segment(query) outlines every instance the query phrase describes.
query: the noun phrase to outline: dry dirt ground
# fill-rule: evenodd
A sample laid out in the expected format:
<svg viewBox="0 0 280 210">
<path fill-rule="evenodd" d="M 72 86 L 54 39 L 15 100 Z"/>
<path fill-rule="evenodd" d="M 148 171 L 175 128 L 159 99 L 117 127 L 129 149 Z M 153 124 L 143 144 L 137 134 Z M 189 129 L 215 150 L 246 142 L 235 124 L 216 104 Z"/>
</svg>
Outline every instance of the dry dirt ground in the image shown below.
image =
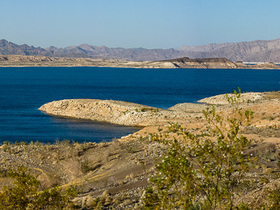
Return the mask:
<svg viewBox="0 0 280 210">
<path fill-rule="evenodd" d="M 111 142 L 93 143 L 75 143 L 66 141 L 58 142 L 53 145 L 42 144 L 38 142 L 28 144 L 24 143 L 13 144 L 5 143 L 0 147 L 1 175 L 0 188 L 13 180 L 5 177 L 5 172 L 10 168 L 15 168 L 22 165 L 30 169 L 31 173 L 41 182 L 43 188 L 59 185 L 64 189 L 71 185 L 77 189 L 79 195 L 72 201 L 81 209 L 92 209 L 97 206 L 106 209 L 133 209 L 141 208 L 141 198 L 148 183 L 147 178 L 154 173 L 154 165 L 164 154 L 165 146 L 151 140 L 151 134 L 168 134 L 170 125 L 166 122 L 160 122 L 156 125 L 148 126 L 135 133 L 119 139 L 115 139 Z M 278 165 L 280 158 L 280 92 L 270 92 L 266 93 L 247 93 L 242 96 L 242 102 L 239 106 L 244 110 L 249 109 L 254 112 L 254 117 L 249 126 L 242 133 L 256 142 L 248 152 L 258 155 L 258 161 L 250 176 L 255 178 L 260 175 L 261 179 L 253 178 L 251 183 L 247 183 L 243 188 L 243 196 L 240 197 L 240 201 L 258 204 L 266 188 L 271 188 L 280 183 L 280 170 Z M 192 132 L 200 132 L 206 124 L 202 111 L 208 106 L 204 104 L 191 104 L 185 103 L 169 108 L 180 113 L 173 123 L 178 123 L 183 127 Z M 225 94 L 206 99 L 202 102 L 214 104 L 217 111 L 227 115 L 231 114 L 232 107 L 225 102 Z M 171 133 L 168 138 L 176 137 L 176 133 Z"/>
</svg>

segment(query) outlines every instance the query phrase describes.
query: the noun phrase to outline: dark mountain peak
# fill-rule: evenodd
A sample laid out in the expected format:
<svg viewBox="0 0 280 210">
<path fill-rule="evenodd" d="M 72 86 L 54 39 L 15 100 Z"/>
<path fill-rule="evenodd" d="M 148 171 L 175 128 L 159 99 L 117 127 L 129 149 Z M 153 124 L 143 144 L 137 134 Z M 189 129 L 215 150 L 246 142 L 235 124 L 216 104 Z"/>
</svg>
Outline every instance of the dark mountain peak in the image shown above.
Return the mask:
<svg viewBox="0 0 280 210">
<path fill-rule="evenodd" d="M 51 47 L 46 48 L 46 50 L 54 50 L 58 49 L 58 48 L 54 46 L 49 46 Z"/>
<path fill-rule="evenodd" d="M 6 41 L 8 40 L 2 39 L 0 41 L 0 46 L 4 46 L 8 44 L 10 42 Z"/>
<path fill-rule="evenodd" d="M 77 47 L 79 47 L 86 50 L 90 50 L 90 51 L 95 49 L 95 46 L 94 46 L 87 44 L 82 44 Z"/>
<path fill-rule="evenodd" d="M 10 42 L 4 39 L 3 39 L 1 40 L 0 41 L 0 55 L 46 55 L 48 54 L 45 49 L 38 47 L 30 46 L 26 44 L 18 45 L 12 42 Z"/>
</svg>

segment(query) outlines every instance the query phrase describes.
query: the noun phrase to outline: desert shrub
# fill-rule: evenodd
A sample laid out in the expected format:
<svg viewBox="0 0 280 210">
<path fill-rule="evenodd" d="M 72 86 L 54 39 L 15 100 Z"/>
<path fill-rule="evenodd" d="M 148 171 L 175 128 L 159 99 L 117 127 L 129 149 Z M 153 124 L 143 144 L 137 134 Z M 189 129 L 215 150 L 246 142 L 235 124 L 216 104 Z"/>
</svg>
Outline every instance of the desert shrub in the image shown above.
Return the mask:
<svg viewBox="0 0 280 210">
<path fill-rule="evenodd" d="M 141 112 L 145 112 L 150 111 L 155 112 L 159 112 L 159 109 L 157 108 L 144 107 L 140 109 Z M 138 109 L 138 111 L 139 111 L 139 110 Z"/>
<path fill-rule="evenodd" d="M 70 208 L 73 206 L 70 199 L 76 195 L 76 191 L 71 187 L 66 190 L 66 192 L 62 192 L 60 188 L 56 187 L 50 189 L 46 189 L 40 192 L 40 182 L 34 177 L 30 174 L 26 168 L 21 167 L 16 170 L 10 170 L 7 174 L 7 176 L 12 178 L 15 180 L 12 186 L 4 186 L 0 194 L 0 208 L 3 209 L 59 209 Z"/>
<path fill-rule="evenodd" d="M 156 174 L 150 178 L 151 182 L 151 186 L 146 189 L 143 201 L 145 207 L 149 209 L 175 209 L 179 208 L 188 209 L 232 209 L 235 205 L 234 201 L 237 193 L 237 188 L 245 176 L 254 160 L 254 157 L 244 155 L 244 151 L 251 146 L 251 141 L 239 133 L 249 122 L 253 115 L 253 112 L 249 110 L 243 110 L 239 107 L 240 93 L 235 92 L 235 97 L 227 97 L 228 101 L 233 105 L 231 114 L 227 116 L 217 113 L 214 106 L 208 107 L 203 113 L 207 122 L 207 128 L 198 134 L 189 132 L 178 124 L 171 124 L 170 132 L 175 132 L 181 136 L 181 138 L 171 140 L 155 134 L 152 139 L 160 142 L 166 145 L 168 149 L 163 159 L 156 166 Z M 239 206 L 246 210 L 246 205 L 240 204 Z"/>
<path fill-rule="evenodd" d="M 268 189 L 267 192 L 267 199 L 265 199 L 269 202 L 265 205 L 263 205 L 263 209 L 280 209 L 280 187 L 278 186 L 277 188 L 277 185 L 275 189 Z"/>
</svg>

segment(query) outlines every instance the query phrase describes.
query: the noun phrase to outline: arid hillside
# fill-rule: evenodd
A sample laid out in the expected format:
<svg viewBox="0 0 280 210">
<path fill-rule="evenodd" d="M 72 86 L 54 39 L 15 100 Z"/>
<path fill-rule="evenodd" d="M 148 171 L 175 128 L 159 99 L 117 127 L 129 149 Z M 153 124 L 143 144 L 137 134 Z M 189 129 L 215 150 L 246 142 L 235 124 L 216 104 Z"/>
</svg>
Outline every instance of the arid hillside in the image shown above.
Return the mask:
<svg viewBox="0 0 280 210">
<path fill-rule="evenodd" d="M 89 99 L 66 100 L 48 103 L 39 108 L 45 112 L 54 116 L 73 117 L 83 119 L 89 119 L 119 124 L 140 125 L 144 127 L 137 132 L 109 142 L 95 143 L 72 143 L 68 141 L 58 142 L 53 145 L 42 144 L 38 142 L 10 144 L 6 142 L 0 147 L 1 167 L 1 185 L 9 185 L 12 180 L 5 175 L 8 169 L 24 165 L 40 181 L 42 189 L 49 188 L 58 185 L 63 189 L 73 185 L 79 194 L 72 200 L 79 209 L 91 209 L 95 207 L 109 209 L 130 209 L 141 208 L 145 189 L 148 184 L 148 177 L 155 173 L 155 164 L 163 158 L 166 149 L 165 145 L 155 141 L 153 136 L 161 136 L 170 140 L 175 138 L 180 139 L 177 128 L 178 124 L 186 131 L 199 134 L 207 127 L 207 123 L 202 112 L 212 103 L 215 107 L 217 112 L 224 116 L 232 116 L 232 105 L 227 103 L 226 95 L 220 95 L 200 100 L 205 104 L 194 104 L 186 103 L 178 104 L 166 110 L 125 102 L 106 100 L 105 101 Z M 248 127 L 243 127 L 242 134 L 255 141 L 248 153 L 258 156 L 258 160 L 253 169 L 245 175 L 249 181 L 246 186 L 242 187 L 238 198 L 238 202 L 250 203 L 250 205 L 258 206 L 267 189 L 272 189 L 275 185 L 280 183 L 279 177 L 280 143 L 280 92 L 269 92 L 265 93 L 243 93 L 239 102 L 239 107 L 243 110 L 250 110 L 254 111 L 254 117 Z"/>
</svg>

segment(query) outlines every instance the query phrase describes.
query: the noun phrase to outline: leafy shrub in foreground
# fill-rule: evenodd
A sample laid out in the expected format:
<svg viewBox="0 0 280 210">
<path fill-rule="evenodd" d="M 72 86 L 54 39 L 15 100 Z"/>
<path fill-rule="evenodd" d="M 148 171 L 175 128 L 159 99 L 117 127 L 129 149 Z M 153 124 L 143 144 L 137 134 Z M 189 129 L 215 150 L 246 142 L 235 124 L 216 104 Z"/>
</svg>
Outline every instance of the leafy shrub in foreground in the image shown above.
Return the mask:
<svg viewBox="0 0 280 210">
<path fill-rule="evenodd" d="M 194 134 L 187 131 L 177 124 L 171 124 L 170 131 L 175 131 L 183 137 L 183 140 L 169 140 L 157 135 L 153 135 L 153 139 L 167 145 L 168 150 L 165 156 L 160 163 L 156 165 L 157 173 L 151 180 L 152 184 L 147 190 L 143 201 L 146 208 L 155 209 L 174 209 L 178 208 L 189 209 L 231 209 L 235 206 L 234 201 L 237 192 L 236 189 L 255 158 L 244 155 L 244 151 L 251 146 L 251 141 L 240 134 L 240 130 L 248 124 L 253 115 L 253 111 L 239 109 L 239 102 L 241 94 L 236 92 L 234 97 L 227 97 L 228 101 L 233 105 L 231 116 L 227 116 L 217 113 L 214 106 L 208 108 L 203 113 L 208 123 L 207 128 L 199 134 Z"/>
</svg>

